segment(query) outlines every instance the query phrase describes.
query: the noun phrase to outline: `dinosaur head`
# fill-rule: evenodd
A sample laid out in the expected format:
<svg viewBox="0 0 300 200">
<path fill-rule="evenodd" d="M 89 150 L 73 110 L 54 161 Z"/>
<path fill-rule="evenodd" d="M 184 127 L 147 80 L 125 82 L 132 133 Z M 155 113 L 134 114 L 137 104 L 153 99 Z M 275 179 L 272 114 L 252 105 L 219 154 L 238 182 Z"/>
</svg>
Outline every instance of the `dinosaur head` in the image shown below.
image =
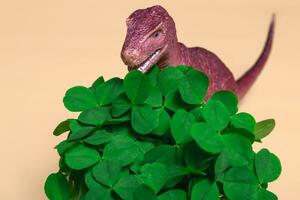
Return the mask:
<svg viewBox="0 0 300 200">
<path fill-rule="evenodd" d="M 128 70 L 138 69 L 144 73 L 148 71 L 154 64 L 163 65 L 163 63 L 167 63 L 168 54 L 173 46 L 177 43 L 177 39 L 175 25 L 173 20 L 168 13 L 163 7 L 159 6 L 155 6 L 144 9 L 137 10 L 130 15 L 127 19 L 127 33 L 123 47 L 121 53 L 121 57 L 124 63 L 128 66 Z"/>
</svg>

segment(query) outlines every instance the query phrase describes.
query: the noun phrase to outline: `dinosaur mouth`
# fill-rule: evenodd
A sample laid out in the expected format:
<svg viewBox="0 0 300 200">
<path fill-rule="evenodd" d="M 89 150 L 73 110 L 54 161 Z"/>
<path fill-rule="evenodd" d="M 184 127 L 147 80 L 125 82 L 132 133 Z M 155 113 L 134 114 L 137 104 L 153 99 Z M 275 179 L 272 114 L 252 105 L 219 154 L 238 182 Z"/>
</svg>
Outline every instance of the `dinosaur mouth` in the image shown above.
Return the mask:
<svg viewBox="0 0 300 200">
<path fill-rule="evenodd" d="M 155 51 L 145 60 L 141 63 L 135 66 L 128 66 L 128 69 L 129 71 L 137 69 L 138 70 L 142 72 L 142 73 L 146 73 L 152 66 L 158 62 L 161 56 L 160 56 L 165 48 L 161 48 Z"/>
</svg>

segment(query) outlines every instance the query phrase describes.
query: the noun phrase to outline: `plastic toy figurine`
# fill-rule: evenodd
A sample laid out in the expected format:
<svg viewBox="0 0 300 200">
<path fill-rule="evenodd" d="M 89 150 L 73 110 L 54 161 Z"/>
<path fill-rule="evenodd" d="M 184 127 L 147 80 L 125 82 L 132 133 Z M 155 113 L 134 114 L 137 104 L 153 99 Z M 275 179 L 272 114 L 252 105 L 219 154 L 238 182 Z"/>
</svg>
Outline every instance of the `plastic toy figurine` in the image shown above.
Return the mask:
<svg viewBox="0 0 300 200">
<path fill-rule="evenodd" d="M 128 29 L 121 53 L 122 60 L 127 65 L 129 70 L 137 69 L 145 73 L 155 64 L 156 64 L 162 69 L 167 66 L 187 65 L 192 66 L 206 74 L 209 77 L 210 83 L 207 97 L 219 90 L 229 90 L 237 94 L 240 100 L 244 96 L 256 79 L 262 70 L 266 62 L 271 50 L 274 31 L 274 15 L 270 25 L 267 39 L 263 51 L 254 65 L 242 77 L 237 80 L 235 80 L 232 73 L 220 59 L 213 53 L 203 48 L 199 47 L 188 48 L 183 44 L 178 42 L 174 20 L 172 18 L 164 8 L 160 6 L 154 6 L 144 9 L 137 10 L 130 15 L 126 21 Z"/>
</svg>

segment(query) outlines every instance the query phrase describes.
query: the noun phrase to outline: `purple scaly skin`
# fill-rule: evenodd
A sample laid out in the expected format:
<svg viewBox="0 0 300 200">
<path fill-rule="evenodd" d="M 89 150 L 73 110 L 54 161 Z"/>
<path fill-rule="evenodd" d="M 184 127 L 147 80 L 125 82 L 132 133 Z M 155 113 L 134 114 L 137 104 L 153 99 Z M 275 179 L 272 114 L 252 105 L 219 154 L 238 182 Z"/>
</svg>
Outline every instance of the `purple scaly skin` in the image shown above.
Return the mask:
<svg viewBox="0 0 300 200">
<path fill-rule="evenodd" d="M 262 70 L 270 53 L 272 44 L 274 29 L 274 15 L 270 26 L 267 39 L 263 51 L 254 65 L 239 79 L 235 80 L 232 73 L 220 59 L 213 53 L 203 48 L 198 47 L 188 48 L 183 43 L 178 42 L 174 20 L 172 18 L 164 8 L 160 6 L 155 6 L 144 9 L 139 9 L 132 13 L 127 19 L 127 33 L 121 53 L 121 57 L 124 63 L 128 66 L 128 70 L 138 69 L 145 74 L 154 64 L 158 65 L 160 69 L 170 66 L 186 65 L 191 66 L 199 70 L 208 76 L 210 82 L 206 99 L 218 90 L 229 90 L 237 94 L 238 98 L 241 99 L 246 93 L 252 85 Z"/>
</svg>

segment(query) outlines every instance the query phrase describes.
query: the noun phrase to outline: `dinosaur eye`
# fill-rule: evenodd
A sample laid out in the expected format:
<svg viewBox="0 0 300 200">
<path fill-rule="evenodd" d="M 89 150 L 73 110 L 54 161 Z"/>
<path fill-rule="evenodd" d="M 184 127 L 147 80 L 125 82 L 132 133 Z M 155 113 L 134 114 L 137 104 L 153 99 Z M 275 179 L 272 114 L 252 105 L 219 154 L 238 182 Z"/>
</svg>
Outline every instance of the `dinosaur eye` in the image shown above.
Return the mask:
<svg viewBox="0 0 300 200">
<path fill-rule="evenodd" d="M 161 35 L 161 31 L 160 30 L 155 32 L 152 34 L 152 37 L 157 38 Z"/>
</svg>

